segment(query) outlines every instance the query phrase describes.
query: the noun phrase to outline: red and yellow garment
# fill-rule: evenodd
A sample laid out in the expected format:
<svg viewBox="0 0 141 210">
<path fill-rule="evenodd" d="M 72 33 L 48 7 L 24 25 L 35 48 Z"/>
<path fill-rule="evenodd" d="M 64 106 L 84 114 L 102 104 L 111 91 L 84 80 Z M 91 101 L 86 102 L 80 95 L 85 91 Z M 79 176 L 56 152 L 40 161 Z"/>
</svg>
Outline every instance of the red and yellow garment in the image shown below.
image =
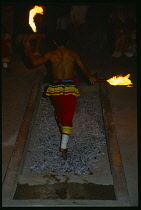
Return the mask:
<svg viewBox="0 0 141 210">
<path fill-rule="evenodd" d="M 50 84 L 47 89 L 46 94 L 47 95 L 49 96 L 54 95 L 73 95 L 77 97 L 78 96 L 80 96 L 80 94 L 78 90 L 75 85 L 75 83 L 79 80 L 77 79 L 64 79 L 60 80 L 55 80 L 54 79 L 53 84 Z"/>
<path fill-rule="evenodd" d="M 49 85 L 48 89 L 47 87 L 46 95 L 50 96 L 54 96 L 55 110 L 56 114 L 56 118 L 60 126 L 61 130 L 62 133 L 65 134 L 69 135 L 72 131 L 72 121 L 74 114 L 75 109 L 77 100 L 76 96 L 80 96 L 79 90 L 76 88 L 75 83 L 75 82 L 79 80 L 73 79 L 69 79 L 65 80 L 57 80 L 53 81 L 53 84 Z"/>
</svg>

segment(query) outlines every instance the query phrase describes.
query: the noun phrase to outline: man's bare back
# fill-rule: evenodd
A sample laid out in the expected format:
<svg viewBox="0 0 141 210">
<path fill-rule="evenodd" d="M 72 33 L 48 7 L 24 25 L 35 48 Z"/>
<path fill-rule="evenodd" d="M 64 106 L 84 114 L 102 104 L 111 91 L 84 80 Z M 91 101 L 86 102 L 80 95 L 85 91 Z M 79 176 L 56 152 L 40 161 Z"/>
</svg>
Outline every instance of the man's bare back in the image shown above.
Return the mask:
<svg viewBox="0 0 141 210">
<path fill-rule="evenodd" d="M 95 77 L 94 77 L 90 74 L 85 66 L 79 57 L 77 53 L 70 49 L 65 48 L 64 46 L 59 46 L 54 40 L 54 44 L 55 44 L 57 48 L 56 50 L 48 51 L 42 56 L 40 57 L 35 57 L 33 54 L 33 50 L 28 39 L 27 39 L 25 43 L 25 47 L 33 65 L 35 66 L 43 64 L 49 61 L 51 62 L 52 66 L 52 73 L 53 79 L 66 79 L 73 78 L 74 74 L 74 68 L 75 64 L 78 64 L 82 71 L 88 78 L 91 82 L 95 82 L 96 81 Z"/>
<path fill-rule="evenodd" d="M 52 64 L 52 74 L 54 79 L 64 79 L 73 78 L 74 74 L 73 76 L 74 70 L 74 66 L 76 61 L 76 57 L 75 53 L 71 50 L 63 48 L 64 47 L 59 47 L 56 51 L 52 52 L 51 60 Z"/>
</svg>

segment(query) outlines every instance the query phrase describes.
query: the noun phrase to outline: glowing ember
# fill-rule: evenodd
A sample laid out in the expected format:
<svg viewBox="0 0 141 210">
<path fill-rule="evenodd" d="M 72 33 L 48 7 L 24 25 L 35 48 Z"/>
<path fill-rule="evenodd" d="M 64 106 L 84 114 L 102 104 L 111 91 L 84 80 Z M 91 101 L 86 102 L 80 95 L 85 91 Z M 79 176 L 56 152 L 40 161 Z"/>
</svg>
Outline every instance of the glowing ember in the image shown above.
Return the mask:
<svg viewBox="0 0 141 210">
<path fill-rule="evenodd" d="M 34 17 L 37 13 L 41 13 L 39 14 L 43 15 L 43 8 L 39 6 L 34 6 L 34 8 L 30 10 L 29 15 L 29 24 L 34 32 L 37 32 L 35 23 L 34 22 Z"/>
<path fill-rule="evenodd" d="M 123 77 L 122 75 L 116 76 L 113 77 L 107 80 L 107 82 L 110 82 L 108 83 L 115 86 L 118 85 L 126 85 L 128 87 L 132 87 L 132 83 L 133 84 L 129 78 L 130 76 L 130 74 L 127 74 L 127 75 Z"/>
</svg>

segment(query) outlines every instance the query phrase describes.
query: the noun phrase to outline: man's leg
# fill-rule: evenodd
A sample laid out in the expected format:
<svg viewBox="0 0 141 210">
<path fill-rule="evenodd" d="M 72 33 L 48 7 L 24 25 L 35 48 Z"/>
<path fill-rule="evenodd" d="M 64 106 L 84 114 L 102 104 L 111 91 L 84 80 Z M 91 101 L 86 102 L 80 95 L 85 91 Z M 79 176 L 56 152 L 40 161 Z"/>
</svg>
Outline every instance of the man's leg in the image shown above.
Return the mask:
<svg viewBox="0 0 141 210">
<path fill-rule="evenodd" d="M 58 123 L 61 124 L 62 120 L 63 110 L 63 95 L 55 95 L 54 98 L 55 112 L 55 117 Z"/>
<path fill-rule="evenodd" d="M 67 151 L 67 146 L 69 139 L 69 135 L 71 134 L 72 130 L 72 122 L 73 118 L 76 105 L 76 97 L 72 95 L 65 95 L 63 98 L 63 107 L 62 120 L 61 125 L 62 133 L 61 146 L 60 151 Z"/>
<path fill-rule="evenodd" d="M 73 118 L 76 105 L 76 97 L 72 95 L 59 95 L 54 97 L 55 101 L 56 109 L 56 117 L 60 125 L 61 129 L 62 136 L 61 141 L 61 146 L 60 151 L 63 152 L 67 152 L 67 144 L 69 140 L 69 135 L 72 131 L 72 120 Z"/>
<path fill-rule="evenodd" d="M 65 151 L 66 150 L 67 152 L 67 144 L 69 140 L 69 135 L 65 134 L 62 134 L 61 140 L 61 144 L 60 151 Z"/>
<path fill-rule="evenodd" d="M 54 98 L 55 106 L 56 118 L 61 128 L 62 135 L 63 134 L 65 134 L 69 135 L 72 131 L 72 120 L 73 118 L 76 105 L 76 97 L 72 95 L 56 95 Z"/>
</svg>

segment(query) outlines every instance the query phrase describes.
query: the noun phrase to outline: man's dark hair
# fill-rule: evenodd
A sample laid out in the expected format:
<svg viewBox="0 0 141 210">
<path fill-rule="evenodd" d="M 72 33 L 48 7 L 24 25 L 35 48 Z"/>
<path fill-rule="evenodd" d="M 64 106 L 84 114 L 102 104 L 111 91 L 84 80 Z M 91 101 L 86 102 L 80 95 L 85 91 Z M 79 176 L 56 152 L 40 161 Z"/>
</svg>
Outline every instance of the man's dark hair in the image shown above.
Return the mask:
<svg viewBox="0 0 141 210">
<path fill-rule="evenodd" d="M 54 39 L 59 46 L 66 46 L 68 42 L 69 39 L 68 36 L 67 32 L 63 30 L 58 30 L 55 34 Z"/>
</svg>

